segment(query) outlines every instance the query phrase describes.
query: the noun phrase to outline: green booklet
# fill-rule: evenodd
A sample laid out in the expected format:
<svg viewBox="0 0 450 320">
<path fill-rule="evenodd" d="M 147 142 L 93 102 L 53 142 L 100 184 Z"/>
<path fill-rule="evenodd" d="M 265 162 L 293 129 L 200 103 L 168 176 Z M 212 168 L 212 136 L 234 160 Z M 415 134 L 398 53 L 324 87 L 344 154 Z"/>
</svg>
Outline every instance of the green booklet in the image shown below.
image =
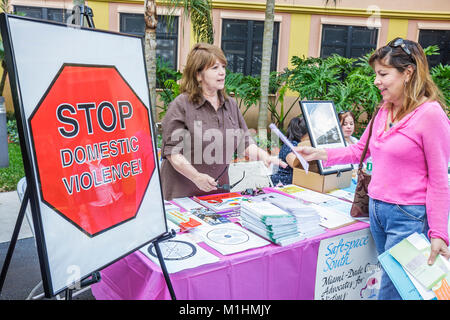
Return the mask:
<svg viewBox="0 0 450 320">
<path fill-rule="evenodd" d="M 390 249 L 389 252 L 402 266 L 406 270 L 421 284 L 428 289 L 430 289 L 442 280 L 449 271 L 443 261 L 441 256 L 439 254 L 435 262 L 432 266 L 429 266 L 427 262 L 431 251 L 431 246 L 429 241 L 417 233 L 414 233 Z"/>
</svg>

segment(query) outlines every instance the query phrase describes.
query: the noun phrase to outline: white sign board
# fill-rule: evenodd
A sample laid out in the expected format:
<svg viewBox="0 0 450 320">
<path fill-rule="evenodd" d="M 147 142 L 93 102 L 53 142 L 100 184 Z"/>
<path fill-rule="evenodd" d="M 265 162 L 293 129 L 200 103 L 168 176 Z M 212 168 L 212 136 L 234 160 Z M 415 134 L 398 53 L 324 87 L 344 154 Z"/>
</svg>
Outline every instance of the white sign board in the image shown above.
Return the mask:
<svg viewBox="0 0 450 320">
<path fill-rule="evenodd" d="M 163 201 L 150 108 L 150 100 L 141 38 L 122 34 L 74 27 L 16 16 L 1 15 L 1 27 L 16 113 L 21 117 L 21 142 L 28 185 L 44 288 L 47 295 L 55 295 L 79 280 L 83 279 L 167 232 Z"/>
<path fill-rule="evenodd" d="M 316 274 L 315 289 L 315 300 L 359 300 L 376 299 L 380 287 L 381 273 L 381 268 L 377 259 L 377 254 L 374 242 L 368 228 L 322 240 L 319 249 Z"/>
</svg>

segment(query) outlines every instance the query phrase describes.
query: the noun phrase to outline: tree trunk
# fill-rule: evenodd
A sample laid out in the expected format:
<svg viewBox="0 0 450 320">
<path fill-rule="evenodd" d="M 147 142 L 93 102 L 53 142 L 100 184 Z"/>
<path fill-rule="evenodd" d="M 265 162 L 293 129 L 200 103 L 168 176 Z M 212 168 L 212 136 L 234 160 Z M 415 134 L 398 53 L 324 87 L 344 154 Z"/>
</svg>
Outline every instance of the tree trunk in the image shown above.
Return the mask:
<svg viewBox="0 0 450 320">
<path fill-rule="evenodd" d="M 266 5 L 264 28 L 263 42 L 262 55 L 261 78 L 261 95 L 258 119 L 258 132 L 260 141 L 266 141 L 267 137 L 267 121 L 269 86 L 270 69 L 271 61 L 273 38 L 274 12 L 275 0 L 267 0 Z"/>
<path fill-rule="evenodd" d="M 156 0 L 145 0 L 144 16 L 145 22 L 145 56 L 149 89 L 150 95 L 150 106 L 152 114 L 153 120 L 156 124 L 157 120 L 156 97 L 156 31 L 157 23 Z"/>
</svg>

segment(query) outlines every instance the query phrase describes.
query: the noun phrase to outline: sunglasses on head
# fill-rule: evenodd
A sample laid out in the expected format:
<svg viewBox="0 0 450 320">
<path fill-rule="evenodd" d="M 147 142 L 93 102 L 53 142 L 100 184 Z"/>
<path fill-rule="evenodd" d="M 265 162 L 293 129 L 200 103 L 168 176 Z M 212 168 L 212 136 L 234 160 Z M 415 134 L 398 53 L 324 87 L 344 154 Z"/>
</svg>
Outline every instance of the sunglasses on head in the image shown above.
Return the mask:
<svg viewBox="0 0 450 320">
<path fill-rule="evenodd" d="M 410 58 L 414 63 L 414 59 L 410 50 L 407 46 L 407 45 L 402 38 L 397 38 L 393 40 L 388 44 L 391 48 L 395 48 L 400 47 Z"/>
<path fill-rule="evenodd" d="M 346 113 L 350 111 L 348 110 L 344 110 L 339 112 L 338 111 L 338 115 L 341 115 Z"/>
</svg>

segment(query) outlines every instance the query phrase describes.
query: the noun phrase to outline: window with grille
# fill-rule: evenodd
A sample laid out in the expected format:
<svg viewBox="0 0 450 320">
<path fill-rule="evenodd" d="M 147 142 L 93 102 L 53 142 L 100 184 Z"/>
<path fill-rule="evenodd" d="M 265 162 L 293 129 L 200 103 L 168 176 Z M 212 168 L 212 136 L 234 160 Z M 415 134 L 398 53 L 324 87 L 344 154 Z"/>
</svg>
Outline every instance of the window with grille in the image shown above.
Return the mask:
<svg viewBox="0 0 450 320">
<path fill-rule="evenodd" d="M 264 21 L 241 20 L 235 19 L 223 19 L 222 24 L 222 32 L 221 47 L 225 54 L 228 64 L 227 68 L 231 71 L 237 73 L 242 73 L 245 75 L 259 76 L 261 72 L 262 56 L 262 47 L 263 39 Z M 278 41 L 279 37 L 279 22 L 275 22 L 274 26 L 272 50 L 271 63 L 270 71 L 275 71 L 277 66 Z"/>
<path fill-rule="evenodd" d="M 166 16 L 158 16 L 158 20 L 156 32 L 157 45 L 156 48 L 156 55 L 161 58 L 164 62 L 168 63 L 173 69 L 177 69 L 178 34 L 178 17 L 173 17 L 173 22 L 169 25 Z M 144 15 L 140 14 L 120 13 L 120 32 L 132 34 L 140 36 L 144 36 L 145 28 Z"/>
<path fill-rule="evenodd" d="M 326 58 L 334 53 L 347 58 L 358 58 L 370 52 L 377 47 L 378 29 L 374 28 L 370 29 L 366 27 L 338 25 L 331 25 L 323 24 L 322 29 L 321 49 L 320 58 Z"/>
<path fill-rule="evenodd" d="M 46 7 L 22 6 L 14 6 L 14 13 L 21 13 L 28 17 L 41 19 L 59 22 L 64 23 L 71 14 L 73 9 L 46 8 Z"/>
<path fill-rule="evenodd" d="M 429 67 L 431 68 L 441 63 L 444 65 L 446 64 L 450 64 L 450 30 L 420 30 L 419 35 L 419 42 L 423 48 L 425 48 L 431 45 L 437 45 L 439 48 L 439 55 L 427 56 Z"/>
</svg>

